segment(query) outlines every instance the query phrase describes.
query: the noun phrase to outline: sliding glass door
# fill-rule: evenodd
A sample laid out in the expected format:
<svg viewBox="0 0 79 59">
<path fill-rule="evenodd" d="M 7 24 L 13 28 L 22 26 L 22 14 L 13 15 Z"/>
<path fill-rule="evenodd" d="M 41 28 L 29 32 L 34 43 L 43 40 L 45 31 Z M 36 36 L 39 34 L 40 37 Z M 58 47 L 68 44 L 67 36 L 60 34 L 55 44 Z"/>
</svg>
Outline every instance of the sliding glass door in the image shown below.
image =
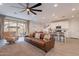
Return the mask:
<svg viewBox="0 0 79 59">
<path fill-rule="evenodd" d="M 25 24 L 23 23 L 18 23 L 17 27 L 18 26 L 19 27 L 18 30 L 18 36 L 24 36 L 26 33 L 25 28 Z"/>
<path fill-rule="evenodd" d="M 24 36 L 26 33 L 25 26 L 25 22 L 21 21 L 23 22 L 19 21 L 13 20 L 5 20 L 4 23 L 4 32 L 8 31 L 13 32 L 14 32 L 18 35 L 16 36 Z"/>
</svg>

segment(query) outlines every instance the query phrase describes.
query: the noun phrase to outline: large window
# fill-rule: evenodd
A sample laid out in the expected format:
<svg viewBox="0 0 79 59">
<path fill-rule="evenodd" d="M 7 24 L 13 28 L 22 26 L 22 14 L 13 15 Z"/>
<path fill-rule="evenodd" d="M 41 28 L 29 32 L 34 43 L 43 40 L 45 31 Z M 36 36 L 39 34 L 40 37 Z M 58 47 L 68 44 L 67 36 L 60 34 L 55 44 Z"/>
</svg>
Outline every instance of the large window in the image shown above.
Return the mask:
<svg viewBox="0 0 79 59">
<path fill-rule="evenodd" d="M 7 31 L 15 32 L 17 35 L 18 36 L 24 36 L 26 33 L 25 26 L 25 22 L 21 21 L 23 22 L 20 21 L 12 20 L 5 20 L 4 23 L 4 32 Z"/>
<path fill-rule="evenodd" d="M 20 36 L 24 36 L 26 34 L 25 25 L 24 23 L 18 23 L 18 35 Z"/>
<path fill-rule="evenodd" d="M 9 23 L 7 19 L 5 22 L 4 20 L 4 32 L 9 30 L 8 29 L 7 27 L 9 26 Z"/>
</svg>

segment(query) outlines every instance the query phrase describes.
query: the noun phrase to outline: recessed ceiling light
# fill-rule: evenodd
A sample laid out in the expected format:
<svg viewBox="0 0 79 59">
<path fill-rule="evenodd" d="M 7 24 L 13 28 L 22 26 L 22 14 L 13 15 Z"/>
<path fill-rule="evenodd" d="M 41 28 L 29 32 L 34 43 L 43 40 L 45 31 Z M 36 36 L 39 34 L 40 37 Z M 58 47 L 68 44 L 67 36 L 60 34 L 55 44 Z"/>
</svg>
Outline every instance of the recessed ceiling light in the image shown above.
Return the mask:
<svg viewBox="0 0 79 59">
<path fill-rule="evenodd" d="M 74 17 L 72 14 L 72 19 Z"/>
<path fill-rule="evenodd" d="M 54 4 L 54 7 L 58 7 L 58 4 Z"/>
<path fill-rule="evenodd" d="M 58 18 L 56 15 L 54 18 Z"/>
<path fill-rule="evenodd" d="M 72 11 L 75 11 L 76 9 L 77 8 L 72 8 Z"/>
<path fill-rule="evenodd" d="M 56 14 L 52 14 L 53 18 L 55 15 Z"/>
</svg>

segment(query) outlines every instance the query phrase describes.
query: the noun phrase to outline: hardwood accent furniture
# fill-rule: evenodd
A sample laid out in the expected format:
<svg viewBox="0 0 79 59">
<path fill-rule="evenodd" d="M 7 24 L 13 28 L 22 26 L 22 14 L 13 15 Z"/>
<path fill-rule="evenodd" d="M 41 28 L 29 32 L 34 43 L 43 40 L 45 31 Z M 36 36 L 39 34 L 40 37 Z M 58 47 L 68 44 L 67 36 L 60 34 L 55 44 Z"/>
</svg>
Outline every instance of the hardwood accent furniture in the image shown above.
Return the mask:
<svg viewBox="0 0 79 59">
<path fill-rule="evenodd" d="M 6 41 L 10 43 L 8 44 L 12 44 L 15 43 L 15 42 L 18 38 L 11 33 L 13 32 L 4 32 L 4 39 L 8 40 Z"/>
</svg>

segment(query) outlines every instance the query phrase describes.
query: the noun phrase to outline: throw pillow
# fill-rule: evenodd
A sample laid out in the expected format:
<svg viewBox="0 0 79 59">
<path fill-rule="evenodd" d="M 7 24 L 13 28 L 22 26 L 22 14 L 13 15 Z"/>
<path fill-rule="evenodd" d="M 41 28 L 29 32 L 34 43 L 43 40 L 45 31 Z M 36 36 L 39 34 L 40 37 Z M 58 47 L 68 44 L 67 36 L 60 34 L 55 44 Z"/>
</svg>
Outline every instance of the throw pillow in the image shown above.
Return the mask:
<svg viewBox="0 0 79 59">
<path fill-rule="evenodd" d="M 45 40 L 50 40 L 50 34 L 45 34 L 44 39 Z"/>
<path fill-rule="evenodd" d="M 43 39 L 45 34 L 44 33 L 40 33 L 40 39 L 44 40 Z"/>
<path fill-rule="evenodd" d="M 28 35 L 30 36 L 28 37 L 31 37 L 32 39 L 33 35 L 32 33 Z"/>
<path fill-rule="evenodd" d="M 40 33 L 35 33 L 35 37 L 36 39 L 40 39 Z"/>
</svg>

